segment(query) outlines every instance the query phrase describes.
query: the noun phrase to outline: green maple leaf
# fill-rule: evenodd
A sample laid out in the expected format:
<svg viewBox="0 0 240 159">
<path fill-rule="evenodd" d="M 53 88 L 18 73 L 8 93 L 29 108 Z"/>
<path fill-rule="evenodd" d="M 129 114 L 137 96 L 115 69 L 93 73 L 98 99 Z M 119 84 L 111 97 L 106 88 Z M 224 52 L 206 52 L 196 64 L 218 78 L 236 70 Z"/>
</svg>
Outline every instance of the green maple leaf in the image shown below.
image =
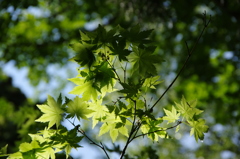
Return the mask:
<svg viewBox="0 0 240 159">
<path fill-rule="evenodd" d="M 88 78 L 87 76 L 87 80 L 93 81 L 93 85 L 100 93 L 101 91 L 101 89 L 105 86 L 109 87 L 110 84 L 113 87 L 114 82 L 113 79 L 115 76 L 114 72 L 113 72 L 112 68 L 110 68 L 108 67 L 108 63 L 106 62 L 102 62 L 100 65 L 94 67 L 96 68 L 90 73 L 90 75 L 89 80 Z"/>
<path fill-rule="evenodd" d="M 80 65 L 82 66 L 86 66 L 91 67 L 96 60 L 95 53 L 95 52 L 98 48 L 98 46 L 97 45 L 87 44 L 76 43 L 68 45 L 78 54 L 69 60 L 72 60 L 76 62 Z"/>
<path fill-rule="evenodd" d="M 68 158 L 68 154 L 69 155 L 72 148 L 74 148 L 83 147 L 78 144 L 81 140 L 82 140 L 84 136 L 77 136 L 77 130 L 75 129 L 67 130 L 64 126 L 60 127 L 56 133 L 52 133 L 54 134 L 49 138 L 53 141 L 54 147 L 61 147 L 61 149 L 65 149 L 66 154 L 66 158 Z"/>
<path fill-rule="evenodd" d="M 57 127 L 61 124 L 60 123 L 61 119 L 62 121 L 62 115 L 64 111 L 60 108 L 62 106 L 60 105 L 55 101 L 53 97 L 49 96 L 48 97 L 47 102 L 48 104 L 37 105 L 37 106 L 41 111 L 42 112 L 44 113 L 41 117 L 34 121 L 41 122 L 49 122 L 48 127 L 49 128 L 51 128 L 55 123 Z"/>
<path fill-rule="evenodd" d="M 152 41 L 148 39 L 153 30 L 154 29 L 141 31 L 140 28 L 141 28 L 139 24 L 134 26 L 133 27 L 129 29 L 131 30 L 127 30 L 119 26 L 120 33 L 121 37 L 127 38 L 125 39 L 131 43 L 140 44 L 138 43 L 142 44 L 146 44 L 151 42 Z"/>
<path fill-rule="evenodd" d="M 115 39 L 115 38 L 114 34 L 115 35 L 117 30 L 116 29 L 118 28 L 114 28 L 108 31 L 102 26 L 100 25 L 98 25 L 98 27 L 95 32 L 96 34 L 96 39 L 95 37 L 94 41 L 101 45 L 103 45 L 109 43 Z"/>
<path fill-rule="evenodd" d="M 126 45 L 126 41 L 124 40 L 122 40 L 117 43 L 116 41 L 112 41 L 112 48 L 111 46 L 109 47 L 112 52 L 111 54 L 114 55 L 118 55 L 119 61 L 120 59 L 120 63 L 123 59 L 123 61 L 127 61 L 129 60 L 125 57 L 128 56 L 131 52 L 131 51 L 127 49 L 125 49 Z"/>
<path fill-rule="evenodd" d="M 164 111 L 166 114 L 167 115 L 163 117 L 163 120 L 168 120 L 168 123 L 172 123 L 179 119 L 180 113 L 177 113 L 176 109 L 174 109 L 176 108 L 172 106 L 172 111 L 171 111 L 164 109 Z"/>
<path fill-rule="evenodd" d="M 195 100 L 191 102 L 187 102 L 183 96 L 182 99 L 181 104 L 179 104 L 175 102 L 178 112 L 182 114 L 182 116 L 186 118 L 186 120 L 191 119 L 192 119 L 194 115 L 198 115 L 203 112 L 203 111 L 196 108 L 197 100 Z"/>
<path fill-rule="evenodd" d="M 156 67 L 154 64 L 159 63 L 162 61 L 159 55 L 153 53 L 156 47 L 151 47 L 152 46 L 148 47 L 137 47 L 139 48 L 133 47 L 133 54 L 132 52 L 129 56 L 130 61 L 132 64 L 133 65 L 132 70 L 132 76 L 139 76 L 145 77 L 151 75 L 155 75 L 157 74 Z"/>
<path fill-rule="evenodd" d="M 106 96 L 104 95 L 108 92 L 112 92 L 116 90 L 111 87 L 105 86 L 98 91 L 96 87 L 95 85 L 94 87 L 94 82 L 90 80 L 88 81 L 87 81 L 83 78 L 77 78 L 79 77 L 75 78 L 67 79 L 69 80 L 79 86 L 75 86 L 72 91 L 68 92 L 71 94 L 80 95 L 82 95 L 83 99 L 87 101 L 93 99 L 91 100 L 96 100 L 99 95 Z M 112 85 L 114 85 L 116 81 L 114 80 L 110 82 L 112 82 Z"/>
<path fill-rule="evenodd" d="M 157 85 L 163 81 L 159 81 L 160 76 L 150 76 L 152 77 L 148 78 L 145 79 L 143 84 L 142 87 L 145 92 L 147 92 L 147 90 L 152 89 L 156 89 L 155 85 Z"/>
<path fill-rule="evenodd" d="M 151 118 L 146 118 L 143 123 L 142 128 L 141 126 L 141 130 L 143 134 L 147 134 L 147 135 L 150 139 L 154 141 L 158 141 L 158 137 L 163 138 L 167 138 L 167 134 L 166 130 L 163 129 L 165 128 L 160 127 L 159 124 L 161 124 L 163 122 L 162 118 L 158 118 L 154 120 L 149 119 Z"/>
<path fill-rule="evenodd" d="M 55 159 L 55 153 L 56 153 L 53 148 L 48 146 L 44 147 L 43 147 L 40 145 L 38 140 L 32 140 L 32 142 L 30 143 L 22 143 L 19 147 L 19 153 L 20 151 L 22 156 L 21 158 L 31 159 L 46 158 L 50 158 Z M 16 154 L 12 154 L 14 155 L 10 155 L 9 158 L 14 158 Z"/>
<path fill-rule="evenodd" d="M 68 79 L 79 86 L 74 87 L 74 89 L 68 93 L 71 93 L 69 94 L 82 95 L 83 97 L 83 98 L 87 100 L 92 99 L 97 99 L 98 94 L 99 94 L 97 90 L 93 87 L 92 88 L 92 83 L 91 81 L 85 82 L 85 79 L 81 78 L 70 78 L 72 79 Z"/>
<path fill-rule="evenodd" d="M 100 136 L 108 132 L 109 132 L 111 138 L 113 142 L 115 142 L 119 133 L 119 132 L 124 135 L 128 137 L 128 130 L 125 125 L 131 124 L 131 123 L 121 124 L 123 125 L 119 126 L 119 123 L 121 123 L 121 119 L 118 117 L 116 117 L 114 113 L 109 113 L 104 121 L 104 123 L 101 127 L 99 132 L 99 136 Z"/>
<path fill-rule="evenodd" d="M 93 125 L 92 123 L 92 128 L 94 128 L 99 121 L 101 121 L 104 116 L 106 116 L 106 112 L 109 110 L 103 105 L 101 105 L 102 103 L 102 99 L 98 99 L 100 100 L 96 100 L 93 102 L 89 103 L 89 109 L 94 110 L 93 112 L 86 116 L 88 117 L 92 117 Z"/>
<path fill-rule="evenodd" d="M 142 83 L 141 81 L 136 83 L 137 82 L 132 81 L 134 80 L 130 78 L 128 79 L 128 83 L 125 83 L 121 82 L 120 84 L 122 85 L 123 89 L 118 92 L 124 93 L 126 94 L 126 98 L 130 98 L 134 96 L 138 96 L 140 92 L 140 88 L 142 87 Z"/>
<path fill-rule="evenodd" d="M 109 131 L 110 136 L 112 140 L 112 142 L 115 142 L 118 136 L 119 132 L 124 135 L 128 137 L 128 131 L 126 127 L 124 126 L 118 127 L 117 123 L 104 123 L 100 129 L 99 136 L 100 136 L 108 132 Z"/>
<path fill-rule="evenodd" d="M 68 118 L 71 117 L 72 117 L 72 118 L 76 116 L 78 119 L 79 121 L 82 117 L 82 119 L 88 120 L 87 115 L 93 112 L 89 108 L 89 107 L 88 103 L 81 98 L 77 97 L 75 97 L 73 101 L 71 101 L 67 104 L 68 108 L 67 106 L 67 111 L 65 112 L 69 113 Z"/>
<path fill-rule="evenodd" d="M 193 135 L 194 134 L 195 139 L 198 143 L 198 139 L 203 140 L 204 138 L 204 133 L 207 133 L 208 132 L 208 128 L 210 128 L 206 125 L 205 124 L 205 120 L 203 119 L 199 119 L 196 121 L 188 121 L 188 122 L 192 128 L 191 127 L 190 135 Z"/>
</svg>

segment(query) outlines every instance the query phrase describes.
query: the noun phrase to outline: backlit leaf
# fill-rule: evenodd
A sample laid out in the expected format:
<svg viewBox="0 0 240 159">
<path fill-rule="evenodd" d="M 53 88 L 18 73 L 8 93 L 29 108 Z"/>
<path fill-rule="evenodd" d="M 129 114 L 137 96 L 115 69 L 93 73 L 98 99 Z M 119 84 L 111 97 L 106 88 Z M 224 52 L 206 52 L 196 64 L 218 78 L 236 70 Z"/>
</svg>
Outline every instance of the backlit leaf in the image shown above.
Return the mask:
<svg viewBox="0 0 240 159">
<path fill-rule="evenodd" d="M 63 110 L 61 109 L 60 108 L 61 105 L 60 105 L 55 101 L 53 97 L 50 96 L 49 95 L 47 100 L 48 104 L 37 105 L 37 106 L 41 111 L 42 112 L 44 113 L 41 117 L 34 121 L 41 122 L 49 122 L 48 127 L 49 128 L 50 128 L 54 125 L 56 124 L 57 128 L 60 124 L 61 119 L 62 121 L 62 116 Z"/>
<path fill-rule="evenodd" d="M 180 114 L 179 112 L 178 114 L 174 106 L 172 106 L 172 110 L 170 111 L 163 108 L 165 113 L 166 113 L 166 116 L 163 117 L 163 120 L 167 120 L 169 124 L 170 123 L 174 123 L 177 119 L 178 121 Z"/>
<path fill-rule="evenodd" d="M 192 127 L 191 130 L 190 135 L 193 135 L 194 134 L 195 139 L 198 143 L 198 139 L 203 140 L 204 138 L 204 133 L 208 132 L 208 127 L 209 126 L 205 125 L 205 120 L 203 119 L 199 119 L 196 121 L 188 121 L 191 127 Z"/>
<path fill-rule="evenodd" d="M 104 105 L 100 105 L 102 104 L 102 100 L 100 99 L 98 100 L 94 100 L 94 102 L 89 103 L 89 109 L 93 110 L 92 113 L 88 114 L 87 117 L 92 117 L 93 122 L 92 127 L 93 129 L 100 120 L 101 122 L 101 120 L 105 115 L 106 117 L 106 112 L 108 111 L 106 107 Z"/>
<path fill-rule="evenodd" d="M 182 99 L 182 100 L 180 104 L 176 103 L 175 102 L 177 110 L 180 114 L 181 113 L 182 116 L 188 120 L 188 119 L 192 119 L 194 115 L 198 115 L 203 112 L 203 111 L 196 108 L 197 101 L 195 100 L 191 102 L 187 102 L 183 96 Z"/>
<path fill-rule="evenodd" d="M 94 111 L 90 109 L 89 110 L 89 106 L 88 103 L 81 98 L 77 97 L 75 97 L 73 101 L 71 101 L 66 105 L 68 106 L 67 109 L 67 113 L 68 113 L 70 114 L 66 117 L 72 117 L 72 118 L 76 116 L 78 119 L 79 121 L 82 117 L 82 119 L 88 120 L 87 115 L 88 115 Z"/>
</svg>

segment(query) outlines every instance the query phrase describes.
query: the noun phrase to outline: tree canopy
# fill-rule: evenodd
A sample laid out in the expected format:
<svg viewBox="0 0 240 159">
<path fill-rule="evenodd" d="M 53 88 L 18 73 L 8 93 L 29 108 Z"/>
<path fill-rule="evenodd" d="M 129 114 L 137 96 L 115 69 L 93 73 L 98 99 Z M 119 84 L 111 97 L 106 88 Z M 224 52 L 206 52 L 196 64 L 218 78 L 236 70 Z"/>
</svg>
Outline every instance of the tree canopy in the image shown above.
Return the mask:
<svg viewBox="0 0 240 159">
<path fill-rule="evenodd" d="M 39 0 L 33 1 L 22 0 L 24 1 L 0 1 L 0 50 L 1 66 L 13 60 L 17 68 L 27 68 L 30 81 L 37 92 L 37 87 L 41 81 L 49 82 L 53 75 L 46 71 L 49 65 L 56 65 L 60 67 L 65 67 L 71 58 L 81 65 L 93 66 L 95 56 L 85 57 L 80 52 L 76 57 L 73 50 L 83 49 L 77 43 L 79 39 L 79 30 L 81 30 L 81 40 L 87 43 L 88 38 L 84 33 L 88 31 L 97 31 L 98 23 L 108 30 L 121 26 L 126 31 L 121 33 L 129 37 L 132 42 L 138 43 L 142 36 L 129 29 L 134 26 L 151 32 L 151 38 L 157 48 L 148 48 L 148 50 L 154 49 L 161 58 L 153 55 L 146 58 L 144 63 L 138 59 L 145 48 L 137 48 L 138 54 L 130 54 L 130 50 L 125 50 L 127 40 L 123 39 L 108 48 L 121 61 L 125 61 L 127 54 L 131 56 L 131 61 L 135 69 L 131 73 L 135 76 L 142 76 L 148 74 L 160 75 L 163 80 L 157 90 L 152 90 L 152 96 L 157 99 L 168 86 L 180 69 L 188 55 L 188 48 L 192 48 L 203 27 L 202 13 L 206 12 L 207 16 L 211 15 L 212 20 L 198 44 L 184 70 L 161 102 L 161 108 L 155 107 L 159 113 L 164 106 L 164 113 L 168 114 L 166 120 L 172 117 L 168 122 L 178 118 L 178 113 L 185 110 L 172 101 L 181 101 L 182 96 L 189 100 L 198 99 L 198 109 L 204 110 L 203 116 L 209 129 L 203 142 L 194 149 L 190 149 L 181 142 L 185 136 L 179 137 L 180 133 L 170 140 L 163 139 L 154 144 L 150 143 L 144 146 L 137 144 L 137 149 L 129 147 L 129 154 L 138 158 L 193 158 L 239 158 L 240 143 L 239 138 L 240 105 L 239 94 L 240 73 L 239 69 L 240 45 L 240 18 L 239 13 L 240 3 L 236 1 L 222 1 L 218 0 L 210 1 L 203 0 L 199 1 L 179 2 L 168 0 L 164 1 L 144 0 L 135 1 L 131 0 L 102 0 L 96 1 L 92 0 L 50 1 Z M 8 152 L 16 152 L 20 143 L 31 141 L 27 134 L 36 133 L 35 131 L 44 129 L 44 125 L 33 122 L 41 116 L 40 110 L 48 107 L 40 106 L 43 102 L 32 101 L 11 84 L 11 80 L 1 69 L 1 90 L 0 133 L 1 139 L 0 148 L 9 143 Z M 101 82 L 93 83 L 98 93 L 111 82 L 114 72 L 103 63 L 94 69 L 93 75 L 86 70 L 81 71 L 81 75 L 91 80 L 97 79 Z M 132 93 L 127 94 L 128 98 L 136 93 L 138 86 L 133 80 L 132 86 L 122 84 L 124 89 L 119 92 L 126 93 L 131 89 Z M 102 35 L 100 40 L 103 46 L 110 39 L 112 32 L 107 34 L 101 29 Z M 62 90 L 66 85 L 60 77 L 58 90 Z M 68 111 L 73 117 L 74 103 L 79 99 L 75 99 Z M 90 93 L 94 99 L 93 91 L 85 88 L 84 94 Z M 78 81 L 70 76 L 72 82 L 77 84 L 84 81 Z M 94 50 L 94 46 L 90 45 L 85 51 Z M 117 151 L 117 144 L 108 149 Z M 86 118 L 80 110 L 79 112 L 80 118 Z M 157 64 L 161 61 L 156 70 L 152 64 Z M 180 130 L 182 134 L 188 131 L 184 128 Z M 121 103 L 117 103 L 119 107 L 125 107 Z M 84 130 L 87 134 L 91 127 Z M 45 94 L 46 99 L 53 100 Z M 110 105 L 107 109 L 117 111 L 112 109 Z M 72 94 L 77 93 L 73 88 Z M 67 68 L 74 71 L 75 68 Z M 61 122 L 56 119 L 56 123 Z M 51 127 L 54 123 L 49 123 Z M 106 126 L 106 129 L 112 129 Z M 104 56 L 101 58 L 109 58 Z M 106 131 L 102 130 L 102 134 Z"/>
</svg>

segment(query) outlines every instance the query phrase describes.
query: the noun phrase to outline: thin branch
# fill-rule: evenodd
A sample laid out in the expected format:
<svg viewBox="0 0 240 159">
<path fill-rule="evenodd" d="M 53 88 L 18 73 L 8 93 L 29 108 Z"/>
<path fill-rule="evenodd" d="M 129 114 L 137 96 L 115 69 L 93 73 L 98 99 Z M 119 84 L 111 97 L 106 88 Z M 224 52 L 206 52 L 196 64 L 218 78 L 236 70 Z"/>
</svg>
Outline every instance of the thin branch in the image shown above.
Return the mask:
<svg viewBox="0 0 240 159">
<path fill-rule="evenodd" d="M 183 71 L 187 64 L 193 52 L 195 51 L 196 47 L 200 40 L 205 30 L 209 24 L 211 20 L 211 15 L 210 18 L 207 22 L 206 19 L 206 13 L 204 13 L 204 27 L 201 32 L 194 45 L 190 51 L 187 44 L 188 54 L 188 56 L 184 63 L 182 67 L 176 76 L 167 88 L 163 93 L 158 99 L 152 106 L 150 109 L 151 111 L 163 97 L 165 95 L 175 82 Z"/>
<path fill-rule="evenodd" d="M 140 121 L 139 123 L 136 127 L 135 129 L 135 133 L 129 142 L 131 142 L 135 139 L 137 134 L 139 130 L 142 125 L 142 123 Z"/>
<path fill-rule="evenodd" d="M 135 136 L 132 140 L 137 138 L 143 136 L 154 133 L 161 131 L 164 131 L 175 128 L 176 127 L 182 123 L 182 121 L 177 121 L 179 122 L 175 125 L 171 127 L 169 127 L 165 129 L 158 130 L 151 132 L 150 132 L 143 134 Z"/>
<path fill-rule="evenodd" d="M 117 72 L 116 71 L 116 70 L 106 58 L 106 62 L 107 61 L 109 65 L 112 69 L 116 75 L 119 82 L 121 83 L 121 80 Z"/>
<path fill-rule="evenodd" d="M 124 84 L 126 81 L 126 71 L 128 62 L 127 64 L 127 61 L 125 66 L 124 73 Z"/>
<path fill-rule="evenodd" d="M 185 40 L 186 48 L 187 46 L 188 55 L 190 55 L 190 50 L 188 46 L 188 44 Z"/>
<path fill-rule="evenodd" d="M 108 159 L 110 159 L 110 158 L 103 144 L 100 142 L 100 145 L 95 142 L 89 137 L 88 137 L 84 131 L 78 129 L 78 133 L 79 132 L 87 138 L 90 142 L 90 144 L 91 144 L 95 145 L 103 150 L 106 155 Z"/>
<path fill-rule="evenodd" d="M 132 127 L 128 138 L 126 143 L 121 154 L 120 159 L 122 159 L 124 157 L 126 150 L 128 146 L 132 140 L 132 136 L 136 130 L 135 124 L 136 120 L 136 102 L 137 101 L 133 100 L 134 104 L 134 118 L 132 123 Z"/>
<path fill-rule="evenodd" d="M 91 144 L 95 145 L 103 150 L 108 159 L 110 159 L 110 158 L 103 144 L 100 142 L 100 145 L 95 142 L 89 137 L 88 137 L 84 131 L 79 129 L 80 125 L 75 125 L 74 123 L 67 119 L 77 130 L 79 133 L 80 133 L 90 141 L 90 145 Z"/>
</svg>

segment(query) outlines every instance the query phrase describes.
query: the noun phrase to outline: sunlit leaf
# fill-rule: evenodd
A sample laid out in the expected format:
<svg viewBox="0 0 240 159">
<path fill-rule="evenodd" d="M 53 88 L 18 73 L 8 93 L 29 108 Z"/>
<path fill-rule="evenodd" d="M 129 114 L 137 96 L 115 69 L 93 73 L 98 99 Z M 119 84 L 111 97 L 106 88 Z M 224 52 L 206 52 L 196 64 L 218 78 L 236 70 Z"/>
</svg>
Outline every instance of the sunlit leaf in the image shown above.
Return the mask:
<svg viewBox="0 0 240 159">
<path fill-rule="evenodd" d="M 171 111 L 167 110 L 164 108 L 163 107 L 165 114 L 166 112 L 166 116 L 163 117 L 163 120 L 167 120 L 169 124 L 170 123 L 174 123 L 177 119 L 178 121 L 180 114 L 179 112 L 178 114 L 174 106 L 172 106 L 172 110 Z"/>
<path fill-rule="evenodd" d="M 208 127 L 209 126 L 205 125 L 205 120 L 203 119 L 199 119 L 196 121 L 188 121 L 188 122 L 192 128 L 191 129 L 190 135 L 193 135 L 194 134 L 195 139 L 198 143 L 198 139 L 203 140 L 204 138 L 204 133 L 208 132 Z"/>
<path fill-rule="evenodd" d="M 106 117 L 106 112 L 108 111 L 107 109 L 104 105 L 100 105 L 102 104 L 102 100 L 96 100 L 90 103 L 89 104 L 89 109 L 93 110 L 91 114 L 90 112 L 89 116 L 88 114 L 87 117 L 92 117 L 93 122 L 92 127 L 93 129 L 100 120 L 101 122 L 101 120 L 105 115 Z"/>
<path fill-rule="evenodd" d="M 47 100 L 48 104 L 37 105 L 37 106 L 41 111 L 42 112 L 44 113 L 41 117 L 34 121 L 41 122 L 49 122 L 48 127 L 49 128 L 50 128 L 54 125 L 56 124 L 57 128 L 60 124 L 61 119 L 62 121 L 62 116 L 63 110 L 61 109 L 60 108 L 61 105 L 60 105 L 55 101 L 53 97 L 50 96 L 49 95 Z"/>
<path fill-rule="evenodd" d="M 87 115 L 88 115 L 93 112 L 89 107 L 88 103 L 81 98 L 77 97 L 75 97 L 74 100 L 70 101 L 67 105 L 68 106 L 67 109 L 67 113 L 68 113 L 70 114 L 66 117 L 70 117 L 72 118 L 76 116 L 78 119 L 79 121 L 82 117 L 82 119 L 88 120 Z"/>
<path fill-rule="evenodd" d="M 198 115 L 203 112 L 203 111 L 196 108 L 197 101 L 195 100 L 191 102 L 187 102 L 183 96 L 181 103 L 180 104 L 176 103 L 175 102 L 177 110 L 183 117 L 185 117 L 188 121 L 188 119 L 192 119 L 194 115 Z"/>
</svg>

